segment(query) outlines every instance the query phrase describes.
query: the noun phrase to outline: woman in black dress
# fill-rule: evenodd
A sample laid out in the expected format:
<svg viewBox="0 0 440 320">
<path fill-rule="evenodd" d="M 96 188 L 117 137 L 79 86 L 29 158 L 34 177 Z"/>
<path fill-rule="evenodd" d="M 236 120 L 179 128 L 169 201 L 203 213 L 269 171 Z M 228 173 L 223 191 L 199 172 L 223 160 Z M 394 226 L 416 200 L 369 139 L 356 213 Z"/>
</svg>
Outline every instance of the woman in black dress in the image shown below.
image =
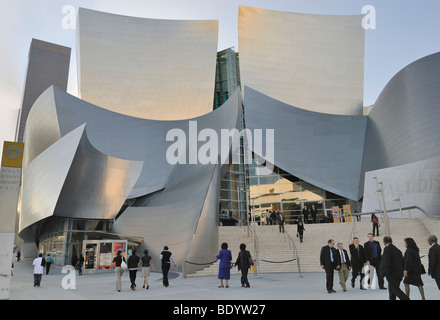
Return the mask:
<svg viewBox="0 0 440 320">
<path fill-rule="evenodd" d="M 423 285 L 424 285 L 421 276 L 423 268 L 421 262 L 419 254 L 419 249 L 415 242 L 412 238 L 407 238 L 403 240 L 407 249 L 404 255 L 404 283 L 406 294 L 409 298 L 410 290 L 410 285 L 418 286 L 422 299 L 425 300 Z"/>
<path fill-rule="evenodd" d="M 242 287 L 250 288 L 250 285 L 247 277 L 250 266 L 254 264 L 250 252 L 246 249 L 246 245 L 242 243 L 241 245 L 240 243 L 240 251 L 236 261 L 235 264 L 241 272 L 242 276 L 241 277 L 241 283 Z"/>
</svg>

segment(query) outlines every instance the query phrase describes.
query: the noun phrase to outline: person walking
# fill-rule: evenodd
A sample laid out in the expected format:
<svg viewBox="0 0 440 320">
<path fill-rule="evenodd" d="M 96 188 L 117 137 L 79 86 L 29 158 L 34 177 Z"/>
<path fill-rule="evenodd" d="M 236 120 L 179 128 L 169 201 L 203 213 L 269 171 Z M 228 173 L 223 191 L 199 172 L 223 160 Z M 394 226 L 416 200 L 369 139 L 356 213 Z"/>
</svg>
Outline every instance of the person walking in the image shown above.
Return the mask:
<svg viewBox="0 0 440 320">
<path fill-rule="evenodd" d="M 46 275 L 50 274 L 49 273 L 52 262 L 52 258 L 51 258 L 50 254 L 47 254 L 46 263 Z"/>
<path fill-rule="evenodd" d="M 122 254 L 122 250 L 120 248 L 117 252 L 116 258 L 115 256 L 113 260 L 113 261 L 115 264 L 116 285 L 116 289 L 119 293 L 121 290 L 121 278 L 124 271 L 124 270 L 121 266 L 122 262 L 126 262 L 125 258 Z"/>
<path fill-rule="evenodd" d="M 424 285 L 421 276 L 423 269 L 419 254 L 419 249 L 414 239 L 410 238 L 405 238 L 404 242 L 406 250 L 404 256 L 404 280 L 405 292 L 408 297 L 410 296 L 410 284 L 418 287 L 422 300 L 425 300 L 424 290 L 423 285 Z"/>
<path fill-rule="evenodd" d="M 274 210 L 272 210 L 270 215 L 270 219 L 271 225 L 275 225 L 277 220 L 277 216 Z"/>
<path fill-rule="evenodd" d="M 353 238 L 353 243 L 349 245 L 349 249 L 351 257 L 352 274 L 351 285 L 353 289 L 355 286 L 355 282 L 358 275 L 360 275 L 360 289 L 362 290 L 366 290 L 363 286 L 363 282 L 364 274 L 362 270 L 366 262 L 365 258 L 365 254 L 363 246 L 359 244 L 359 240 L 357 236 Z"/>
<path fill-rule="evenodd" d="M 371 233 L 368 234 L 369 241 L 364 243 L 364 248 L 366 264 L 369 266 L 374 266 L 375 270 L 377 276 L 380 289 L 385 290 L 384 283 L 384 276 L 380 272 L 380 265 L 382 257 L 382 250 L 380 245 L 378 241 L 374 240 L 374 235 Z M 371 286 L 370 281 L 372 281 L 371 273 L 368 282 Z"/>
<path fill-rule="evenodd" d="M 85 259 L 84 258 L 82 254 L 81 252 L 79 259 L 77 259 L 77 262 L 75 268 L 76 270 L 77 268 L 79 276 L 83 275 L 82 274 L 82 268 L 84 264 Z"/>
<path fill-rule="evenodd" d="M 404 275 L 404 265 L 402 252 L 398 248 L 393 245 L 391 236 L 386 236 L 383 238 L 384 246 L 383 255 L 381 260 L 380 267 L 380 272 L 386 277 L 388 284 L 389 296 L 389 300 L 396 300 L 396 296 L 401 300 L 409 300 L 409 298 L 400 288 L 400 283 Z"/>
<path fill-rule="evenodd" d="M 308 224 L 308 219 L 309 211 L 310 211 L 307 207 L 307 205 L 304 205 L 304 207 L 302 211 L 303 216 L 303 220 L 305 224 Z"/>
<path fill-rule="evenodd" d="M 154 266 L 152 261 L 152 257 L 149 255 L 148 254 L 148 250 L 144 250 L 144 255 L 141 259 L 141 264 L 142 262 L 141 268 L 142 272 L 142 276 L 144 280 L 143 284 L 143 288 L 149 289 L 148 277 L 150 273 L 150 269 L 152 268 L 154 272 Z"/>
<path fill-rule="evenodd" d="M 428 275 L 430 275 L 435 280 L 439 290 L 440 290 L 440 245 L 438 245 L 437 240 L 438 242 L 436 235 L 432 235 L 428 237 L 428 242 L 431 246 L 430 250 L 429 248 L 428 259 L 429 263 L 428 268 Z"/>
<path fill-rule="evenodd" d="M 277 213 L 277 220 L 279 227 L 279 229 L 280 233 L 284 233 L 284 228 L 285 220 L 284 215 L 278 208 Z"/>
<path fill-rule="evenodd" d="M 219 288 L 223 288 L 224 287 L 223 282 L 224 279 L 226 283 L 226 288 L 229 288 L 230 271 L 230 267 L 232 258 L 232 255 L 230 250 L 228 250 L 228 244 L 226 243 L 222 243 L 221 245 L 221 249 L 216 257 L 216 259 L 220 259 L 219 266 L 218 279 L 220 279 L 220 284 Z"/>
<path fill-rule="evenodd" d="M 334 240 L 329 238 L 328 244 L 321 249 L 320 258 L 320 262 L 321 268 L 325 270 L 326 274 L 326 288 L 328 293 L 337 292 L 333 288 L 334 270 L 337 270 L 341 267 L 338 263 L 338 254 L 334 246 Z"/>
<path fill-rule="evenodd" d="M 374 237 L 375 234 L 375 230 L 376 232 L 376 236 L 379 236 L 379 220 L 377 216 L 373 213 L 371 217 L 371 221 L 373 225 L 373 230 L 372 232 Z"/>
<path fill-rule="evenodd" d="M 19 249 L 16 254 L 17 262 L 20 262 L 21 258 L 21 252 Z"/>
<path fill-rule="evenodd" d="M 318 213 L 316 207 L 315 209 L 315 205 L 312 205 L 312 209 L 311 207 L 310 212 L 312 219 L 312 223 L 317 223 L 317 217 Z"/>
<path fill-rule="evenodd" d="M 337 245 L 338 249 L 337 249 L 339 254 L 338 257 L 340 268 L 338 269 L 339 281 L 340 279 L 340 284 L 344 292 L 347 291 L 346 284 L 346 282 L 349 276 L 349 272 L 351 269 L 351 265 L 349 257 L 347 252 L 343 247 L 343 245 L 340 241 Z"/>
<path fill-rule="evenodd" d="M 33 271 L 34 277 L 34 287 L 40 287 L 42 276 L 44 270 L 43 259 L 43 255 L 41 252 L 38 257 L 34 259 L 33 263 L 34 269 L 34 273 Z"/>
<path fill-rule="evenodd" d="M 129 272 L 129 276 L 131 284 L 130 287 L 132 291 L 135 291 L 136 287 L 136 279 L 137 273 L 140 263 L 140 257 L 136 254 L 136 250 L 133 250 L 132 253 L 133 254 L 129 256 L 127 263 Z"/>
<path fill-rule="evenodd" d="M 305 230 L 304 225 L 302 220 L 301 219 L 298 221 L 297 230 L 297 235 L 300 239 L 300 243 L 304 242 L 303 241 L 303 234 Z"/>
<path fill-rule="evenodd" d="M 172 256 L 172 254 L 169 250 L 168 246 L 164 246 L 164 248 L 160 255 L 161 264 L 163 276 L 163 286 L 168 287 L 169 285 L 168 274 L 171 266 L 171 262 L 172 262 L 176 268 L 176 266 L 175 262 Z"/>
<path fill-rule="evenodd" d="M 251 256 L 250 252 L 246 249 L 246 245 L 243 243 L 239 245 L 240 251 L 234 266 L 238 266 L 238 270 L 242 271 L 241 272 L 241 286 L 243 287 L 250 288 L 250 285 L 247 277 L 248 275 L 249 269 L 254 263 Z"/>
</svg>

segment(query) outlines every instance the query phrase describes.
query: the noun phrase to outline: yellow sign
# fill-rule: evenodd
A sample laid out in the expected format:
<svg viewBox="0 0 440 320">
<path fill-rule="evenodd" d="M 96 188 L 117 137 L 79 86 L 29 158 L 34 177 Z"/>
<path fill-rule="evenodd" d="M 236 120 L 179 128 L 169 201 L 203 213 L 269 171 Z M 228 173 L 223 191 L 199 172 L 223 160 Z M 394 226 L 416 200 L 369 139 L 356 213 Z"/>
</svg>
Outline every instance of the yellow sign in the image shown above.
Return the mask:
<svg viewBox="0 0 440 320">
<path fill-rule="evenodd" d="M 24 147 L 24 143 L 18 142 L 14 142 L 4 141 L 4 142 L 1 167 L 7 167 L 22 168 L 23 153 Z"/>
<path fill-rule="evenodd" d="M 339 207 L 338 206 L 334 206 L 333 208 L 332 206 L 333 222 L 336 223 L 340 223 L 339 211 Z"/>
<path fill-rule="evenodd" d="M 343 205 L 343 209 L 345 220 L 345 222 L 352 222 L 351 209 L 350 205 Z"/>
</svg>

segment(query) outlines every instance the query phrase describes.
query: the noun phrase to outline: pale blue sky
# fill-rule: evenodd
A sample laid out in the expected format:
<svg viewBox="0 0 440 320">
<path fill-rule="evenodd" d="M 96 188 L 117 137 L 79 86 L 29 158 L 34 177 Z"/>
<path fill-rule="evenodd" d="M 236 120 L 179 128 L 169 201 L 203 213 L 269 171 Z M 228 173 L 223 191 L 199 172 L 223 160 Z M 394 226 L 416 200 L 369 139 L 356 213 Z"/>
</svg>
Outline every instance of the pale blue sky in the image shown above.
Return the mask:
<svg viewBox="0 0 440 320">
<path fill-rule="evenodd" d="M 364 106 L 373 104 L 386 84 L 397 72 L 410 63 L 429 54 L 440 51 L 440 0 L 256 0 L 114 0 L 0 0 L 0 150 L 4 140 L 14 140 L 17 113 L 21 103 L 29 47 L 32 37 L 73 48 L 68 91 L 75 95 L 77 89 L 75 35 L 75 31 L 62 28 L 62 21 L 65 15 L 61 12 L 64 6 L 82 7 L 130 16 L 166 19 L 176 19 L 219 20 L 219 50 L 234 46 L 238 49 L 238 5 L 244 5 L 282 11 L 319 14 L 362 14 L 362 8 L 366 5 L 373 5 L 376 10 L 376 30 L 366 30 L 365 59 Z"/>
</svg>

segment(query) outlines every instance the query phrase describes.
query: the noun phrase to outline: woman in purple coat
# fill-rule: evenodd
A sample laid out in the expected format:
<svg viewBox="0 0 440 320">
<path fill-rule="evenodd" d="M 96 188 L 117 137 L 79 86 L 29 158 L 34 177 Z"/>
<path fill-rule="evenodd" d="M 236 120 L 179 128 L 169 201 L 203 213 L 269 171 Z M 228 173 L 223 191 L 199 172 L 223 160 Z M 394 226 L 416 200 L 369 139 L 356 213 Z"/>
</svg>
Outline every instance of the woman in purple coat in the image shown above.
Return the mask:
<svg viewBox="0 0 440 320">
<path fill-rule="evenodd" d="M 228 282 L 230 278 L 230 264 L 232 259 L 232 255 L 230 250 L 228 250 L 228 244 L 226 243 L 222 243 L 221 248 L 218 255 L 216 255 L 216 258 L 220 260 L 219 267 L 218 279 L 222 280 L 221 281 L 219 288 L 223 288 L 224 287 L 223 282 L 223 280 L 226 280 L 226 288 L 228 288 L 229 287 Z"/>
</svg>

